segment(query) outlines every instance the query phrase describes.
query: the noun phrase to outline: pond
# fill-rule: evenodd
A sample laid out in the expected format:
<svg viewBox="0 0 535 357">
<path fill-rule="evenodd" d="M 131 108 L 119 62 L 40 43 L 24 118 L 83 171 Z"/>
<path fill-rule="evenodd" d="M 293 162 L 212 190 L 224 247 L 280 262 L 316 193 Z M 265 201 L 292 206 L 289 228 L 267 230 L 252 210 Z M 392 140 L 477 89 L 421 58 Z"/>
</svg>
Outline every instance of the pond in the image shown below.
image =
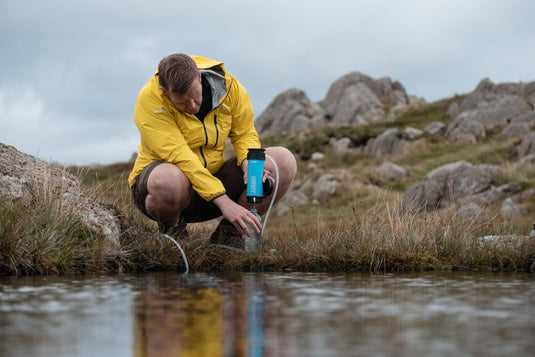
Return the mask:
<svg viewBox="0 0 535 357">
<path fill-rule="evenodd" d="M 421 273 L 415 274 L 309 273 L 287 273 L 183 274 L 178 273 L 72 276 L 0 277 L 0 356 L 337 356 L 522 356 L 533 355 L 535 348 L 535 275 L 506 273 Z"/>
</svg>

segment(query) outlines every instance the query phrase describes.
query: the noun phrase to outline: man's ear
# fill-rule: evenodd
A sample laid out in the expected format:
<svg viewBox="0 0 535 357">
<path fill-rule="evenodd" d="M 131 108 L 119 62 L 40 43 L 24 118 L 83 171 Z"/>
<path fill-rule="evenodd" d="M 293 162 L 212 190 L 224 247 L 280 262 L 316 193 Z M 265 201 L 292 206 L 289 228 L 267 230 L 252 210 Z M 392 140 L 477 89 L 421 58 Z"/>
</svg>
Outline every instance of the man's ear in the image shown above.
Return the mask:
<svg viewBox="0 0 535 357">
<path fill-rule="evenodd" d="M 163 95 L 164 93 L 167 97 L 168 96 L 168 92 L 167 89 L 162 86 L 160 86 L 161 91 L 162 89 Z"/>
</svg>

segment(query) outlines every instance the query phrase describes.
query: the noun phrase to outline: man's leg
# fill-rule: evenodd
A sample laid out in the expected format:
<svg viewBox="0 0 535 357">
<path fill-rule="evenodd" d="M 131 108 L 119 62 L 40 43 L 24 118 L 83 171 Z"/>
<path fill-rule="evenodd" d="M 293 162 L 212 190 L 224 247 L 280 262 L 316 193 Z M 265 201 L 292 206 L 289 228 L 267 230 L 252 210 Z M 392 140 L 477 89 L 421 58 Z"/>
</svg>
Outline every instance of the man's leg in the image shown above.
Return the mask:
<svg viewBox="0 0 535 357">
<path fill-rule="evenodd" d="M 148 194 L 145 200 L 145 206 L 146 210 L 159 224 L 165 231 L 177 223 L 183 210 L 188 207 L 192 195 L 191 184 L 185 175 L 179 168 L 172 164 L 168 163 L 161 163 L 150 172 L 147 182 L 147 186 Z"/>
</svg>

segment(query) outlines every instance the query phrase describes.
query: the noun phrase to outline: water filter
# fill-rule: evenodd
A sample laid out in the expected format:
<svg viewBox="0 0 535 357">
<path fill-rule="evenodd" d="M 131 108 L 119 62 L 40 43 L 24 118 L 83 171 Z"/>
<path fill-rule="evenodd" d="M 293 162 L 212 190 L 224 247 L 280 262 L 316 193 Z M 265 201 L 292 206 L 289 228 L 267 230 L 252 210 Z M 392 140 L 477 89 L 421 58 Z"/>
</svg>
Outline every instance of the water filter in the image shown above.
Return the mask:
<svg viewBox="0 0 535 357">
<path fill-rule="evenodd" d="M 262 180 L 263 176 L 265 159 L 265 150 L 260 148 L 252 148 L 254 149 L 249 149 L 247 157 L 248 162 L 247 181 L 247 201 L 250 203 L 260 203 L 265 196 L 263 190 L 263 184 Z"/>
</svg>

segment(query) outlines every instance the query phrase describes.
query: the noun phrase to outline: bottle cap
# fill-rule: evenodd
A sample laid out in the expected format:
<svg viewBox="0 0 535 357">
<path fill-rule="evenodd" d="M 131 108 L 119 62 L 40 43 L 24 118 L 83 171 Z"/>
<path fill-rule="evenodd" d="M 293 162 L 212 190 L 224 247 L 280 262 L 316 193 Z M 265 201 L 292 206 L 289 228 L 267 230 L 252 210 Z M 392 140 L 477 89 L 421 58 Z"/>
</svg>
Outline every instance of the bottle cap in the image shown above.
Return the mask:
<svg viewBox="0 0 535 357">
<path fill-rule="evenodd" d="M 261 148 L 249 148 L 248 150 L 247 159 L 250 160 L 265 160 L 265 149 Z"/>
</svg>

